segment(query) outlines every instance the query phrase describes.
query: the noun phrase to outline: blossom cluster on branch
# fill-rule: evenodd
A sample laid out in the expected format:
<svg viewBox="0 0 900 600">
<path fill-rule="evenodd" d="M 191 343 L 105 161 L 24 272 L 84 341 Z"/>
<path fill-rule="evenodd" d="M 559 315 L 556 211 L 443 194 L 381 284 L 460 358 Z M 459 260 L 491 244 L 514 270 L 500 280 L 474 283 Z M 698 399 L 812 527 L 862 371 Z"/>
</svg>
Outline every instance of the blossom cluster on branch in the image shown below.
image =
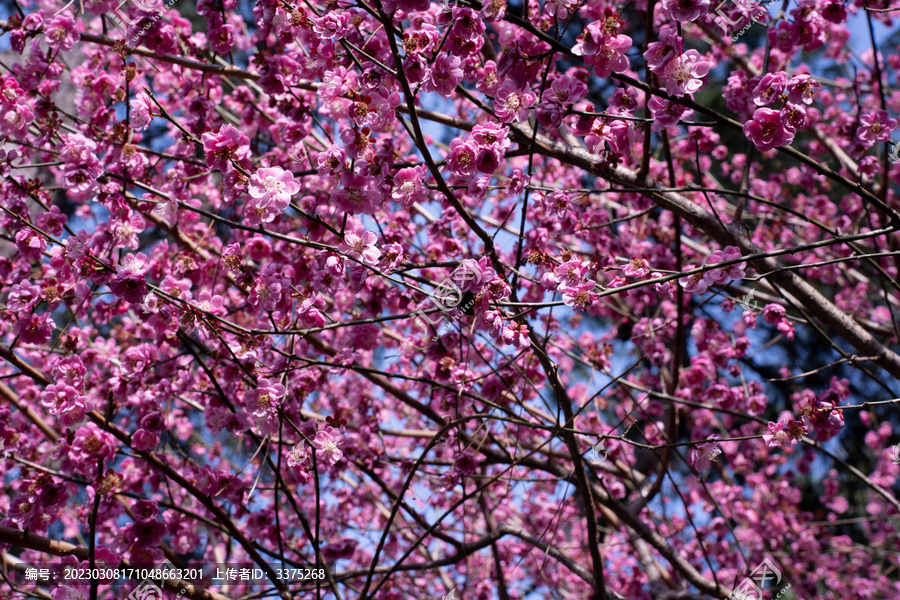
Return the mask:
<svg viewBox="0 0 900 600">
<path fill-rule="evenodd" d="M 0 547 L 5 567 L 55 561 L 88 569 L 135 565 L 206 569 L 203 582 L 164 581 L 164 597 L 224 600 L 252 597 L 394 600 L 459 593 L 463 599 L 723 598 L 760 563 L 776 565 L 796 598 L 900 597 L 898 530 L 896 410 L 900 376 L 899 165 L 889 158 L 900 107 L 900 40 L 890 0 L 789 0 L 777 15 L 732 6 L 735 28 L 753 22 L 736 44 L 710 1 L 430 0 L 199 0 L 193 3 L 18 0 L 0 23 L 10 49 L 0 67 L 0 388 Z M 0 583 L 0 597 L 124 598 L 140 582 L 24 580 Z M 214 581 L 215 566 L 257 564 L 265 579 Z M 276 571 L 286 566 L 324 569 L 323 580 L 284 580 Z M 854 52 L 850 33 L 869 35 L 869 50 Z"/>
</svg>

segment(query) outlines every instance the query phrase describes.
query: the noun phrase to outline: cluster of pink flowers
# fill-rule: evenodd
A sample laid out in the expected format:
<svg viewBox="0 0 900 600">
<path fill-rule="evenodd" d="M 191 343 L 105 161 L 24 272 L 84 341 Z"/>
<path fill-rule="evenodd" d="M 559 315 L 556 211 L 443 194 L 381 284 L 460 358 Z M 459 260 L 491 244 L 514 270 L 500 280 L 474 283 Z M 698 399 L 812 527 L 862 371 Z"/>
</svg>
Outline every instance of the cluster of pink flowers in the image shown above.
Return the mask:
<svg viewBox="0 0 900 600">
<path fill-rule="evenodd" d="M 249 224 L 254 225 L 271 222 L 289 206 L 293 195 L 297 194 L 300 190 L 300 184 L 289 171 L 285 171 L 281 167 L 261 168 L 251 176 L 248 192 L 251 199 L 244 206 L 244 214 Z"/>
<path fill-rule="evenodd" d="M 707 270 L 690 276 L 679 279 L 679 284 L 686 292 L 696 294 L 704 294 L 711 287 L 715 285 L 722 285 L 732 280 L 742 280 L 746 274 L 744 270 L 746 266 L 746 262 L 738 262 L 732 264 Z M 735 260 L 741 257 L 740 249 L 733 246 L 728 246 L 722 250 L 718 250 L 710 254 L 704 261 L 703 265 L 712 265 Z"/>
<path fill-rule="evenodd" d="M 447 167 L 455 175 L 463 179 L 468 179 L 473 177 L 478 173 L 490 175 L 497 171 L 503 164 L 506 150 L 510 147 L 511 142 L 508 138 L 508 128 L 495 123 L 474 126 L 472 133 L 472 139 L 466 140 L 457 138 L 450 142 L 450 152 L 447 158 Z"/>
<path fill-rule="evenodd" d="M 584 33 L 578 36 L 576 45 L 572 49 L 573 54 L 584 57 L 585 64 L 592 66 L 597 77 L 605 78 L 610 76 L 612 72 L 621 73 L 627 70 L 630 64 L 625 54 L 631 47 L 633 41 L 629 36 L 618 33 L 624 23 L 620 19 L 620 15 L 608 7 L 604 13 L 602 20 L 595 21 L 587 25 Z"/>
<path fill-rule="evenodd" d="M 813 101 L 813 90 L 819 85 L 806 74 L 799 74 L 789 79 L 785 71 L 764 74 L 752 91 L 752 101 L 758 107 L 753 114 L 752 119 L 744 124 L 743 131 L 759 150 L 764 151 L 791 144 L 797 131 L 804 128 L 807 123 L 807 111 L 802 104 L 810 105 Z M 765 108 L 780 100 L 782 104 L 780 110 Z"/>
<path fill-rule="evenodd" d="M 399 590 L 436 586 L 446 574 L 465 598 L 495 596 L 497 573 L 530 583 L 534 596 L 593 587 L 581 564 L 598 580 L 588 511 L 602 507 L 602 567 L 608 597 L 725 597 L 727 584 L 773 548 L 798 597 L 899 596 L 896 557 L 879 554 L 886 568 L 873 571 L 870 557 L 898 534 L 890 411 L 899 373 L 891 282 L 898 270 L 891 252 L 900 167 L 884 156 L 900 115 L 899 58 L 887 47 L 849 51 L 850 14 L 894 26 L 888 0 L 799 0 L 760 38 L 718 42 L 714 0 L 663 0 L 651 5 L 569 0 L 470 3 L 421 0 L 303 3 L 197 0 L 196 22 L 154 0 L 62 2 L 28 0 L 4 18 L 11 51 L 0 82 L 0 236 L 10 251 L 0 252 L 0 550 L 32 565 L 57 541 L 72 544 L 63 563 L 84 568 L 159 564 L 167 555 L 188 567 L 222 561 L 287 565 L 329 562 L 320 596 L 400 598 Z M 209 593 L 229 598 L 292 593 L 234 580 L 203 582 Z M 852 470 L 816 445 L 862 438 Z M 90 599 L 91 586 L 62 584 L 48 590 L 54 600 Z M 584 461 L 585 441 L 608 440 L 610 461 Z M 119 16 L 152 21 L 146 36 L 114 27 Z M 859 518 L 851 545 L 834 525 L 844 512 Z M 760 297 L 734 312 L 747 280 Z M 764 7 L 745 4 L 730 11 L 766 20 Z M 715 519 L 684 520 L 698 506 L 716 512 Z M 46 596 L 40 582 L 24 581 L 20 593 Z M 404 566 L 369 579 L 373 564 Z M 819 569 L 807 569 L 793 557 L 817 556 Z M 104 579 L 96 597 L 120 594 Z"/>
<path fill-rule="evenodd" d="M 683 50 L 684 45 L 683 41 L 674 28 L 665 28 L 660 33 L 660 41 L 648 44 L 647 50 L 643 55 L 650 70 L 665 80 L 666 92 L 674 96 L 691 96 L 701 88 L 703 84 L 702 78 L 707 75 L 711 66 L 710 62 L 702 58 L 699 52 L 695 50 Z"/>
</svg>

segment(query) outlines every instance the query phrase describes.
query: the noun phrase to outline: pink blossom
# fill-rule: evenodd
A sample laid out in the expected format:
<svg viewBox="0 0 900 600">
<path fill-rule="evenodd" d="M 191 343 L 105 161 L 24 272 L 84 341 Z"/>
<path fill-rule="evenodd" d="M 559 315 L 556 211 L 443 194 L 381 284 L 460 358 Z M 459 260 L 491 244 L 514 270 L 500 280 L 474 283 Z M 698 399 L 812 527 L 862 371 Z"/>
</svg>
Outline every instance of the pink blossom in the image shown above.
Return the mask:
<svg viewBox="0 0 900 600">
<path fill-rule="evenodd" d="M 42 212 L 37 215 L 36 222 L 37 226 L 51 235 L 58 236 L 63 233 L 64 227 L 68 220 L 68 216 L 61 213 L 60 209 L 57 205 L 52 205 L 47 212 Z"/>
<path fill-rule="evenodd" d="M 623 272 L 626 276 L 633 277 L 643 277 L 650 273 L 650 266 L 645 257 L 635 257 L 623 267 Z"/>
<path fill-rule="evenodd" d="M 250 177 L 249 193 L 253 200 L 248 203 L 248 209 L 260 210 L 271 206 L 278 211 L 282 211 L 288 207 L 292 196 L 300 191 L 300 183 L 294 178 L 293 174 L 279 167 L 261 168 Z"/>
<path fill-rule="evenodd" d="M 447 166 L 450 171 L 456 175 L 463 178 L 469 178 L 475 174 L 476 160 L 478 153 L 478 148 L 473 141 L 456 138 L 450 141 L 450 152 L 447 158 Z"/>
<path fill-rule="evenodd" d="M 789 102 L 784 105 L 779 113 L 781 121 L 785 129 L 789 131 L 795 131 L 805 128 L 807 121 L 807 111 L 802 105 L 794 104 Z"/>
<path fill-rule="evenodd" d="M 341 460 L 343 453 L 339 446 L 344 441 L 344 436 L 331 426 L 326 426 L 325 428 L 318 431 L 312 443 L 316 449 L 315 453 L 317 458 L 324 461 L 327 465 L 332 467 Z"/>
<path fill-rule="evenodd" d="M 141 252 L 136 255 L 128 253 L 116 267 L 117 275 L 109 282 L 110 288 L 115 295 L 137 305 L 142 301 L 148 290 L 144 275 L 149 265 L 148 257 Z"/>
<path fill-rule="evenodd" d="M 659 41 L 649 43 L 643 55 L 651 71 L 660 75 L 663 73 L 663 69 L 667 63 L 683 53 L 683 41 L 681 37 L 677 35 L 676 29 L 672 27 L 668 27 L 662 29 L 659 33 Z"/>
<path fill-rule="evenodd" d="M 508 322 L 502 330 L 502 339 L 507 344 L 511 344 L 520 350 L 530 346 L 529 331 L 528 327 L 525 323 L 520 324 L 513 322 Z"/>
<path fill-rule="evenodd" d="M 789 101 L 793 103 L 803 103 L 809 105 L 813 103 L 816 88 L 820 86 L 818 82 L 814 80 L 807 74 L 797 74 L 790 79 L 786 86 Z"/>
<path fill-rule="evenodd" d="M 131 124 L 136 130 L 141 131 L 148 128 L 153 118 L 152 113 L 154 106 L 149 96 L 145 92 L 140 92 L 131 100 L 130 107 L 131 107 L 130 120 Z"/>
<path fill-rule="evenodd" d="M 347 26 L 351 17 L 350 13 L 345 11 L 329 10 L 321 17 L 312 17 L 313 30 L 317 38 L 322 39 L 342 39 L 346 34 Z"/>
<path fill-rule="evenodd" d="M 337 208 L 351 214 L 374 214 L 381 204 L 381 193 L 372 187 L 370 178 L 351 172 L 344 172 L 341 176 L 341 187 L 336 189 L 332 192 L 331 198 Z"/>
<path fill-rule="evenodd" d="M 307 466 L 309 462 L 309 453 L 302 441 L 294 446 L 287 456 L 287 465 L 292 468 L 300 467 L 302 468 Z"/>
<path fill-rule="evenodd" d="M 583 311 L 588 306 L 599 300 L 599 295 L 594 292 L 595 284 L 589 281 L 573 286 L 562 286 L 560 289 L 564 304 L 568 306 L 572 306 L 576 311 Z"/>
<path fill-rule="evenodd" d="M 663 4 L 663 8 L 673 20 L 681 22 L 690 22 L 705 14 L 709 11 L 710 4 L 710 0 L 664 0 Z"/>
<path fill-rule="evenodd" d="M 41 301 L 42 296 L 42 292 L 40 287 L 32 285 L 28 280 L 15 283 L 10 289 L 6 304 L 6 308 L 13 313 L 28 312 Z"/>
<path fill-rule="evenodd" d="M 202 143 L 207 156 L 207 166 L 212 169 L 217 169 L 224 173 L 233 170 L 232 161 L 242 161 L 248 158 L 250 154 L 249 138 L 233 126 L 229 124 L 224 126 L 216 133 L 204 133 L 201 137 Z"/>
<path fill-rule="evenodd" d="M 46 344 L 50 339 L 56 325 L 48 313 L 43 313 L 35 315 L 33 314 L 24 317 L 17 322 L 16 327 L 16 332 L 22 343 L 38 345 Z"/>
<path fill-rule="evenodd" d="M 708 442 L 699 444 L 689 452 L 689 461 L 692 466 L 699 471 L 705 471 L 711 464 L 722 452 L 718 444 L 719 435 L 714 434 L 707 437 Z"/>
<path fill-rule="evenodd" d="M 350 256 L 364 261 L 370 264 L 376 264 L 382 253 L 376 246 L 377 236 L 375 233 L 367 231 L 364 226 L 360 225 L 355 230 L 346 232 L 343 241 L 338 246 L 338 250 L 346 253 Z"/>
<path fill-rule="evenodd" d="M 743 131 L 746 137 L 753 142 L 757 149 L 765 151 L 781 146 L 788 145 L 793 141 L 794 133 L 785 128 L 781 120 L 779 111 L 766 108 L 759 108 L 754 113 L 752 119 L 744 124 Z"/>
<path fill-rule="evenodd" d="M 235 42 L 234 36 L 236 29 L 234 25 L 230 24 L 222 24 L 217 27 L 210 29 L 208 33 L 208 40 L 209 48 L 214 52 L 221 54 L 228 54 L 234 46 Z"/>
<path fill-rule="evenodd" d="M 702 79 L 709 71 L 710 63 L 702 58 L 697 50 L 690 50 L 666 63 L 663 72 L 666 78 L 666 90 L 670 95 L 679 96 L 690 95 L 698 91 L 703 86 Z"/>
<path fill-rule="evenodd" d="M 247 392 L 244 397 L 244 401 L 252 413 L 257 416 L 264 416 L 277 411 L 277 408 L 280 404 L 280 400 L 285 394 L 285 387 L 279 383 L 274 383 L 267 379 L 263 378 L 258 381 L 258 387 Z"/>
<path fill-rule="evenodd" d="M 47 242 L 43 235 L 29 227 L 23 227 L 15 234 L 16 245 L 18 250 L 22 255 L 30 260 L 38 260 L 47 247 Z"/>
<path fill-rule="evenodd" d="M 536 103 L 536 96 L 532 91 L 527 91 L 520 93 L 512 82 L 506 82 L 499 87 L 494 102 L 494 111 L 500 121 L 504 123 L 519 122 L 526 122 L 530 113 L 530 108 Z"/>
<path fill-rule="evenodd" d="M 318 168 L 319 173 L 325 175 L 339 175 L 344 170 L 346 155 L 343 149 L 337 146 L 332 146 L 325 151 L 319 154 L 317 158 Z"/>
<path fill-rule="evenodd" d="M 654 131 L 661 131 L 662 129 L 676 125 L 682 119 L 690 119 L 693 115 L 693 110 L 685 108 L 675 103 L 656 96 L 652 96 L 649 101 L 649 107 L 655 120 L 652 127 Z"/>
<path fill-rule="evenodd" d="M 57 51 L 65 52 L 69 52 L 73 50 L 75 44 L 79 39 L 79 32 L 74 18 L 67 13 L 63 13 L 44 22 L 44 37 L 49 47 Z"/>
<path fill-rule="evenodd" d="M 878 110 L 880 111 L 864 113 L 860 119 L 861 124 L 856 131 L 856 138 L 863 143 L 869 145 L 879 142 L 889 141 L 891 132 L 897 128 L 897 119 L 889 118 L 887 112 L 883 110 Z"/>
<path fill-rule="evenodd" d="M 97 460 L 103 460 L 106 465 L 115 457 L 116 441 L 112 435 L 99 429 L 93 422 L 88 422 L 77 430 L 67 458 L 72 461 L 77 471 L 86 476 L 91 477 L 97 476 Z"/>
<path fill-rule="evenodd" d="M 587 86 L 579 80 L 572 77 L 565 76 L 561 76 L 554 79 L 549 89 L 544 91 L 541 98 L 545 102 L 550 102 L 559 104 L 563 106 L 570 106 L 583 99 L 587 93 Z"/>
<path fill-rule="evenodd" d="M 784 91 L 788 82 L 788 78 L 787 73 L 780 71 L 776 73 L 766 73 L 762 78 L 753 91 L 753 102 L 758 106 L 767 106 L 773 104 Z"/>
<path fill-rule="evenodd" d="M 425 170 L 424 166 L 419 167 L 409 167 L 398 170 L 394 178 L 394 187 L 391 197 L 394 201 L 400 202 L 404 208 L 410 208 L 414 202 L 421 200 L 425 197 L 425 191 L 423 186 L 423 182 Z"/>
<path fill-rule="evenodd" d="M 422 85 L 422 89 L 427 92 L 433 91 L 448 99 L 452 92 L 460 82 L 464 75 L 463 70 L 460 68 L 461 62 L 459 58 L 448 53 L 440 53 L 436 59 L 429 74 L 425 79 Z"/>
<path fill-rule="evenodd" d="M 777 423 L 768 422 L 768 433 L 764 434 L 762 437 L 768 447 L 779 447 L 783 449 L 793 445 L 808 433 L 808 428 L 803 423 L 783 416 Z"/>
</svg>

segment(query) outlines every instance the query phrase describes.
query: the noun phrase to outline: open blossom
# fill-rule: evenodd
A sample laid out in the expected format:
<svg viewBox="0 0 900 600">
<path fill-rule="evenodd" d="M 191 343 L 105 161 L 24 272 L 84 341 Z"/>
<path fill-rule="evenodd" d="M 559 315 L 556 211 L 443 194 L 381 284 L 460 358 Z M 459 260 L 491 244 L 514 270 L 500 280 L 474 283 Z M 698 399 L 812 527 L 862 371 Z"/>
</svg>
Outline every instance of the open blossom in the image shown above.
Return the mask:
<svg viewBox="0 0 900 600">
<path fill-rule="evenodd" d="M 720 438 L 716 433 L 707 438 L 708 442 L 699 444 L 689 452 L 689 461 L 691 465 L 695 467 L 698 471 L 702 471 L 708 468 L 713 461 L 723 452 L 716 441 Z"/>
<path fill-rule="evenodd" d="M 529 347 L 530 343 L 528 326 L 524 323 L 520 324 L 513 322 L 506 324 L 501 333 L 502 338 L 505 343 L 514 345 L 517 349 L 523 349 Z"/>
<path fill-rule="evenodd" d="M 380 191 L 372 186 L 372 178 L 353 172 L 346 171 L 341 174 L 341 186 L 332 192 L 331 198 L 337 208 L 351 214 L 373 214 L 380 206 L 382 197 Z"/>
<path fill-rule="evenodd" d="M 801 440 L 802 436 L 808 433 L 808 427 L 801 421 L 796 421 L 789 418 L 783 417 L 776 423 L 768 422 L 768 433 L 764 434 L 762 437 L 768 447 L 775 447 L 786 448 Z"/>
<path fill-rule="evenodd" d="M 532 91 L 518 92 L 514 83 L 510 82 L 505 82 L 498 90 L 494 102 L 494 110 L 497 117 L 502 123 L 519 122 L 523 122 L 527 121 L 529 116 L 531 107 L 533 107 L 537 99 L 536 95 Z"/>
<path fill-rule="evenodd" d="M 889 118 L 887 112 L 883 110 L 875 112 L 864 113 L 860 119 L 861 124 L 858 128 L 856 134 L 857 139 L 865 144 L 870 145 L 876 142 L 884 142 L 889 140 L 891 133 L 897 126 L 897 119 Z"/>
<path fill-rule="evenodd" d="M 77 28 L 75 19 L 67 13 L 62 13 L 45 21 L 44 26 L 45 39 L 50 47 L 58 51 L 65 52 L 69 52 L 73 50 L 75 44 L 79 39 L 79 33 Z"/>
<path fill-rule="evenodd" d="M 664 0 L 663 5 L 664 10 L 669 14 L 672 19 L 681 22 L 690 22 L 705 14 L 709 11 L 710 4 L 710 0 Z"/>
<path fill-rule="evenodd" d="M 787 73 L 781 71 L 776 73 L 768 73 L 764 75 L 752 92 L 753 102 L 758 106 L 766 106 L 774 103 L 784 91 L 788 82 Z"/>
<path fill-rule="evenodd" d="M 436 92 L 445 98 L 449 98 L 452 92 L 460 82 L 464 75 L 464 71 L 460 68 L 461 62 L 459 58 L 448 53 L 440 53 L 432 66 L 431 71 L 422 84 L 423 91 L 432 91 Z"/>
<path fill-rule="evenodd" d="M 789 101 L 795 103 L 803 103 L 809 105 L 813 104 L 815 91 L 820 85 L 817 81 L 813 80 L 808 74 L 799 74 L 792 77 L 786 86 Z"/>
<path fill-rule="evenodd" d="M 599 295 L 594 292 L 595 285 L 594 282 L 588 281 L 574 286 L 562 286 L 560 289 L 564 304 L 572 307 L 577 311 L 582 311 L 588 306 L 599 300 Z"/>
<path fill-rule="evenodd" d="M 690 50 L 666 63 L 663 72 L 666 78 L 666 90 L 670 95 L 679 96 L 690 95 L 698 91 L 703 86 L 702 79 L 709 71 L 710 63 L 702 58 L 697 50 Z"/>
<path fill-rule="evenodd" d="M 375 245 L 377 241 L 377 235 L 373 232 L 367 231 L 363 225 L 359 225 L 355 230 L 346 232 L 344 239 L 338 246 L 338 250 L 344 252 L 353 257 L 373 265 L 377 263 L 382 253 Z"/>
<path fill-rule="evenodd" d="M 300 183 L 294 178 L 293 174 L 279 167 L 261 168 L 250 177 L 249 194 L 254 199 L 253 204 L 258 207 L 264 207 L 273 204 L 277 209 L 284 210 L 289 206 L 291 197 L 300 191 Z"/>
<path fill-rule="evenodd" d="M 807 110 L 801 105 L 795 104 L 788 102 L 782 108 L 779 113 L 780 118 L 783 125 L 788 131 L 796 131 L 805 127 L 807 122 Z"/>
<path fill-rule="evenodd" d="M 425 197 L 425 191 L 423 183 L 425 171 L 425 166 L 401 168 L 394 176 L 394 188 L 391 195 L 392 199 L 400 203 L 405 208 L 410 208 L 414 202 L 421 200 Z"/>
<path fill-rule="evenodd" d="M 650 266 L 645 257 L 634 258 L 623 267 L 623 272 L 626 276 L 633 277 L 643 277 L 650 273 Z"/>
<path fill-rule="evenodd" d="M 6 305 L 7 309 L 14 313 L 28 312 L 41 300 L 42 294 L 41 287 L 32 285 L 29 281 L 25 280 L 13 285 L 9 292 Z"/>
<path fill-rule="evenodd" d="M 293 447 L 291 451 L 287 456 L 287 460 L 288 466 L 292 468 L 299 467 L 305 467 L 309 461 L 309 453 L 304 444 L 304 442 L 300 442 Z"/>
<path fill-rule="evenodd" d="M 109 283 L 112 292 L 117 296 L 135 304 L 141 303 L 148 290 L 144 275 L 149 267 L 149 258 L 143 253 L 127 254 L 116 267 L 117 274 Z"/>
<path fill-rule="evenodd" d="M 759 108 L 754 113 L 752 119 L 744 124 L 743 131 L 746 137 L 761 151 L 765 151 L 790 144 L 794 138 L 794 132 L 786 128 L 783 123 L 779 111 L 766 108 Z"/>
<path fill-rule="evenodd" d="M 666 64 L 676 56 L 680 56 L 683 52 L 683 41 L 674 27 L 666 27 L 661 30 L 659 34 L 659 41 L 648 43 L 647 50 L 642 54 L 652 72 L 661 75 Z"/>
<path fill-rule="evenodd" d="M 315 453 L 317 458 L 324 461 L 328 466 L 333 466 L 342 459 L 343 453 L 339 446 L 345 437 L 337 430 L 331 426 L 327 426 L 317 432 L 312 442 L 313 445 L 316 449 Z"/>
<path fill-rule="evenodd" d="M 131 124 L 136 130 L 141 131 L 148 128 L 153 118 L 152 111 L 154 106 L 148 94 L 140 91 L 130 103 L 131 110 L 130 117 Z"/>
<path fill-rule="evenodd" d="M 450 152 L 447 158 L 447 166 L 450 171 L 456 175 L 463 178 L 469 178 L 475 174 L 476 161 L 479 150 L 473 141 L 456 138 L 450 141 Z"/>
<path fill-rule="evenodd" d="M 200 137 L 207 156 L 207 166 L 212 169 L 218 169 L 224 173 L 229 172 L 233 169 L 232 161 L 241 161 L 247 159 L 250 154 L 249 137 L 233 126 L 227 123 L 216 133 L 205 133 Z"/>
<path fill-rule="evenodd" d="M 246 393 L 244 399 L 246 404 L 253 414 L 257 416 L 264 416 L 275 412 L 280 404 L 280 400 L 285 394 L 285 387 L 279 383 L 274 383 L 267 379 L 263 378 L 258 380 L 258 387 Z"/>
</svg>

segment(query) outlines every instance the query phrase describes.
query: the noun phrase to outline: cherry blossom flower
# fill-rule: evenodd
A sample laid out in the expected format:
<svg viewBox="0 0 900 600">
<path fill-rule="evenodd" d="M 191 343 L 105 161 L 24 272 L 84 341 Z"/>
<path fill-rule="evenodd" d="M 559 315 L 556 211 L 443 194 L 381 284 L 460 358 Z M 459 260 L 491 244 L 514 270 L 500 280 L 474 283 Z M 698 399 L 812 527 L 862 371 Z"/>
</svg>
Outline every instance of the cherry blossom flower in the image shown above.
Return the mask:
<svg viewBox="0 0 900 600">
<path fill-rule="evenodd" d="M 806 126 L 807 118 L 807 111 L 803 106 L 787 102 L 782 108 L 779 114 L 782 123 L 785 129 L 789 131 L 796 131 L 802 129 Z"/>
<path fill-rule="evenodd" d="M 594 292 L 595 284 L 592 282 L 586 282 L 573 286 L 564 286 L 560 288 L 564 304 L 572 307 L 578 311 L 582 311 L 599 299 L 599 295 Z"/>
<path fill-rule="evenodd" d="M 49 47 L 57 51 L 65 52 L 69 52 L 73 50 L 75 44 L 79 39 L 79 34 L 75 19 L 67 13 L 63 13 L 49 19 L 44 22 L 44 35 Z"/>
<path fill-rule="evenodd" d="M 260 207 L 266 207 L 271 204 L 280 210 L 286 209 L 289 205 L 292 196 L 300 191 L 300 183 L 294 178 L 293 174 L 279 167 L 261 168 L 250 177 L 249 195 L 254 199 L 251 206 Z"/>
<path fill-rule="evenodd" d="M 776 73 L 766 73 L 762 78 L 753 91 L 753 102 L 758 106 L 767 106 L 773 104 L 784 91 L 788 82 L 788 78 L 787 73 L 780 71 Z"/>
<path fill-rule="evenodd" d="M 755 111 L 751 120 L 746 122 L 743 127 L 743 132 L 748 139 L 753 142 L 757 149 L 764 151 L 770 150 L 776 147 L 788 145 L 793 141 L 794 137 L 793 131 L 786 129 L 781 119 L 779 111 L 766 108 L 760 108 Z"/>
<path fill-rule="evenodd" d="M 245 393 L 244 402 L 255 416 L 264 416 L 276 412 L 277 408 L 280 404 L 280 400 L 285 394 L 285 387 L 279 383 L 273 383 L 269 379 L 261 378 L 258 382 L 258 387 Z"/>
<path fill-rule="evenodd" d="M 524 323 L 520 324 L 513 322 L 508 322 L 502 330 L 502 338 L 505 343 L 514 345 L 518 349 L 526 348 L 530 345 L 529 332 L 528 326 Z"/>
<path fill-rule="evenodd" d="M 803 103 L 809 105 L 813 104 L 815 91 L 820 85 L 817 81 L 813 80 L 809 74 L 797 74 L 792 77 L 786 86 L 789 101 L 793 103 Z"/>
<path fill-rule="evenodd" d="M 649 107 L 655 120 L 652 127 L 654 131 L 660 131 L 667 127 L 675 126 L 682 119 L 689 120 L 693 115 L 693 110 L 684 108 L 680 105 L 656 96 L 652 96 L 649 101 Z"/>
<path fill-rule="evenodd" d="M 436 92 L 445 98 L 449 98 L 452 92 L 463 78 L 464 74 L 460 67 L 461 62 L 458 57 L 445 53 L 440 53 L 436 59 L 429 74 L 425 79 L 422 85 L 422 89 L 427 92 L 432 91 Z"/>
<path fill-rule="evenodd" d="M 774 447 L 787 448 L 790 444 L 790 439 L 788 433 L 785 429 L 787 424 L 783 420 L 776 423 L 770 421 L 768 424 L 768 433 L 764 434 L 762 437 L 768 447 Z"/>
<path fill-rule="evenodd" d="M 350 256 L 371 264 L 376 264 L 381 256 L 381 252 L 375 245 L 377 241 L 377 234 L 367 231 L 364 226 L 360 225 L 352 231 L 346 232 L 343 242 L 338 245 L 338 250 L 346 253 Z"/>
<path fill-rule="evenodd" d="M 714 434 L 707 437 L 708 442 L 699 444 L 689 452 L 689 461 L 692 466 L 699 471 L 705 471 L 711 464 L 722 452 L 718 444 L 719 435 Z"/>
<path fill-rule="evenodd" d="M 309 454 L 303 442 L 300 442 L 293 447 L 291 451 L 287 456 L 287 460 L 288 466 L 292 468 L 301 467 L 306 467 L 309 462 Z"/>
<path fill-rule="evenodd" d="M 207 166 L 212 169 L 217 169 L 224 173 L 229 172 L 233 169 L 233 161 L 242 161 L 250 157 L 249 138 L 231 124 L 223 126 L 217 133 L 204 133 L 201 137 L 204 150 L 207 156 Z"/>
<path fill-rule="evenodd" d="M 6 308 L 14 313 L 25 312 L 30 312 L 32 308 L 40 302 L 42 297 L 41 288 L 32 284 L 26 280 L 14 284 L 10 289 L 6 304 Z"/>
<path fill-rule="evenodd" d="M 884 110 L 880 110 L 875 112 L 864 113 L 860 119 L 861 124 L 856 131 L 856 138 L 863 143 L 870 145 L 876 142 L 889 141 L 891 132 L 897 128 L 897 120 L 888 117 L 888 113 Z"/>
<path fill-rule="evenodd" d="M 50 339 L 56 325 L 48 313 L 36 314 L 26 316 L 19 320 L 16 325 L 16 332 L 22 342 L 28 344 L 42 345 L 47 343 Z"/>
<path fill-rule="evenodd" d="M 642 54 L 652 72 L 662 76 L 664 67 L 672 60 L 683 53 L 683 41 L 674 27 L 665 27 L 659 33 L 659 41 L 648 43 L 647 50 Z"/>
<path fill-rule="evenodd" d="M 528 119 L 531 107 L 533 107 L 537 99 L 536 95 L 532 91 L 519 92 L 516 87 L 512 82 L 504 82 L 497 91 L 494 103 L 494 110 L 497 117 L 502 123 L 520 122 L 524 122 Z"/>
<path fill-rule="evenodd" d="M 316 449 L 315 452 L 317 458 L 324 461 L 327 465 L 332 467 L 341 460 L 343 453 L 339 446 L 344 441 L 344 436 L 332 427 L 327 426 L 316 433 L 312 443 Z"/>
<path fill-rule="evenodd" d="M 472 177 L 475 173 L 476 162 L 479 150 L 473 141 L 456 138 L 450 142 L 450 152 L 447 158 L 447 166 L 450 171 L 459 177 L 466 178 Z"/>
<path fill-rule="evenodd" d="M 643 277 L 650 273 L 650 266 L 645 257 L 635 257 L 623 267 L 623 272 L 626 276 L 633 277 Z"/>
<path fill-rule="evenodd" d="M 130 118 L 131 125 L 138 131 L 146 130 L 149 127 L 153 117 L 152 113 L 154 106 L 149 96 L 144 92 L 140 92 L 131 100 L 130 105 L 131 109 Z"/>
<path fill-rule="evenodd" d="M 110 288 L 115 295 L 131 303 L 140 304 L 148 290 L 144 275 L 149 267 L 149 259 L 144 253 L 136 254 L 127 254 L 116 267 L 117 275 L 109 282 Z"/>
<path fill-rule="evenodd" d="M 666 90 L 670 95 L 678 96 L 691 95 L 699 90 L 703 84 L 702 79 L 709 71 L 710 63 L 702 58 L 697 50 L 689 50 L 683 54 L 667 62 L 663 70 L 666 80 Z"/>
<path fill-rule="evenodd" d="M 705 14 L 709 11 L 710 4 L 710 0 L 664 0 L 663 4 L 663 8 L 673 20 L 681 22 L 690 22 Z"/>
</svg>

